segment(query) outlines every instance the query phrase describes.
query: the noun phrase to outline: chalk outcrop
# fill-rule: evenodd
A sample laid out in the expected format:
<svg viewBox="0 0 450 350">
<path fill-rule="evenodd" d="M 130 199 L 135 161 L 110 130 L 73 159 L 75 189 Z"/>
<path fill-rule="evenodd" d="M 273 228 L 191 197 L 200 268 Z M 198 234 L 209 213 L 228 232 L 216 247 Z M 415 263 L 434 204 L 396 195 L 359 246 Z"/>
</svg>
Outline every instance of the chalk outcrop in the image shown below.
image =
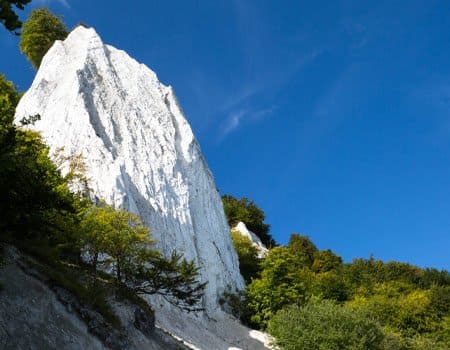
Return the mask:
<svg viewBox="0 0 450 350">
<path fill-rule="evenodd" d="M 233 249 L 221 201 L 212 176 L 190 127 L 181 110 L 172 89 L 160 83 L 155 73 L 130 57 L 124 52 L 104 44 L 94 30 L 78 26 L 64 42 L 57 41 L 45 56 L 33 84 L 20 101 L 16 114 L 16 122 L 30 115 L 39 114 L 42 118 L 31 127 L 40 132 L 53 150 L 64 146 L 64 152 L 71 154 L 82 153 L 87 164 L 87 172 L 94 194 L 109 203 L 138 214 L 151 229 L 160 249 L 168 255 L 174 248 L 201 267 L 201 279 L 208 282 L 204 306 L 208 308 L 215 308 L 222 292 L 229 286 L 239 289 L 243 287 L 236 254 Z"/>
<path fill-rule="evenodd" d="M 208 282 L 202 306 L 207 310 L 202 316 L 183 315 L 161 302 L 153 302 L 156 309 L 156 322 L 176 335 L 189 338 L 198 348 L 221 349 L 238 342 L 245 348 L 258 349 L 260 342 L 247 341 L 248 331 L 220 311 L 220 301 L 224 291 L 237 291 L 243 289 L 244 283 L 239 271 L 238 260 L 232 244 L 220 196 L 200 148 L 171 88 L 162 84 L 155 73 L 129 56 L 125 52 L 104 44 L 94 29 L 79 26 L 63 41 L 57 41 L 46 54 L 31 87 L 22 98 L 17 109 L 15 119 L 17 125 L 23 117 L 39 114 L 42 118 L 28 128 L 41 132 L 52 151 L 62 147 L 66 155 L 83 154 L 87 165 L 87 174 L 94 195 L 117 207 L 121 207 L 139 215 L 150 228 L 160 250 L 167 255 L 176 250 L 200 267 L 201 281 Z M 209 336 L 212 341 L 207 345 L 199 344 Z M 230 333 L 240 339 L 229 342 Z M 220 326 L 219 321 L 227 323 L 232 329 Z M 208 327 L 212 329 L 208 336 Z"/>
<path fill-rule="evenodd" d="M 232 228 L 232 231 L 237 232 L 251 241 L 253 246 L 257 249 L 259 258 L 262 258 L 266 256 L 268 252 L 268 249 L 257 235 L 253 232 L 249 230 L 248 229 L 244 222 L 239 222 L 236 226 Z"/>
</svg>

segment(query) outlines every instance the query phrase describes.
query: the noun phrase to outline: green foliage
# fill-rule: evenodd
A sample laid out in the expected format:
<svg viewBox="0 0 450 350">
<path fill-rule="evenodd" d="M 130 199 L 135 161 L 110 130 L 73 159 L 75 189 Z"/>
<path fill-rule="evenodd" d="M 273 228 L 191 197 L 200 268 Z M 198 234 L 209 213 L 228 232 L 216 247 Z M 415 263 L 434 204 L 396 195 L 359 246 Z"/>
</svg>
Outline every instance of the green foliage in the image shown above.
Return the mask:
<svg viewBox="0 0 450 350">
<path fill-rule="evenodd" d="M 311 268 L 314 262 L 315 255 L 318 251 L 317 247 L 313 244 L 309 237 L 296 234 L 291 234 L 289 242 L 288 247 L 291 252 L 295 258 L 295 267 L 298 268 L 305 268 L 303 267 Z"/>
<path fill-rule="evenodd" d="M 12 82 L 8 81 L 3 74 L 0 74 L 0 136 L 4 133 L 6 128 L 11 127 L 15 111 L 15 108 L 20 98 L 20 94 L 16 90 Z"/>
<path fill-rule="evenodd" d="M 238 232 L 232 231 L 231 236 L 235 249 L 238 255 L 239 261 L 239 266 L 241 274 L 246 282 L 246 283 L 250 283 L 252 279 L 257 276 L 260 270 L 260 260 L 258 257 L 258 251 L 257 249 L 248 238 L 242 235 Z"/>
<path fill-rule="evenodd" d="M 330 271 L 322 273 L 312 274 L 312 280 L 311 289 L 309 293 L 315 295 L 319 296 L 325 299 L 329 299 L 341 302 L 348 300 L 350 294 L 350 290 L 348 285 L 345 280 L 343 280 L 341 275 L 333 271 Z"/>
<path fill-rule="evenodd" d="M 317 272 L 315 273 L 326 272 L 337 269 L 342 266 L 342 258 L 338 256 L 328 249 L 329 250 L 315 251 L 313 259 L 313 263 L 311 267 L 312 271 Z"/>
<path fill-rule="evenodd" d="M 71 217 L 75 212 L 76 200 L 70 193 L 67 187 L 66 181 L 60 174 L 56 166 L 50 161 L 48 148 L 37 133 L 16 129 L 12 124 L 15 108 L 21 96 L 15 90 L 13 84 L 0 75 L 0 209 L 6 220 L 0 221 L 0 230 L 3 236 L 7 233 L 17 239 L 36 236 L 51 238 L 56 245 L 58 241 L 57 233 L 70 228 L 65 224 L 71 221 Z"/>
<path fill-rule="evenodd" d="M 193 262 L 186 261 L 180 254 L 173 252 L 169 259 L 162 257 L 159 252 L 148 247 L 155 242 L 150 239 L 150 231 L 137 216 L 122 210 L 116 210 L 110 206 L 104 205 L 100 206 L 92 206 L 81 213 L 81 244 L 87 251 L 88 255 L 92 258 L 91 262 L 95 270 L 100 265 L 104 267 L 112 267 L 115 272 L 117 281 L 134 292 L 140 294 L 158 294 L 174 305 L 186 310 L 191 311 L 200 309 L 197 305 L 202 297 L 206 283 L 199 283 L 197 279 L 199 270 Z M 104 260 L 99 260 L 99 256 L 106 256 Z"/>
<path fill-rule="evenodd" d="M 56 40 L 64 40 L 68 34 L 67 30 L 61 19 L 53 14 L 47 8 L 40 8 L 32 11 L 29 18 L 24 24 L 20 44 L 20 49 L 27 57 L 35 69 L 38 69 L 44 56 Z"/>
<path fill-rule="evenodd" d="M 422 288 L 429 288 L 434 285 L 446 286 L 450 286 L 450 275 L 446 270 L 440 271 L 433 269 L 421 269 L 413 265 L 393 261 L 386 263 L 380 260 L 377 260 L 372 257 L 369 259 L 354 259 L 352 263 L 345 266 L 345 274 L 353 285 L 363 285 L 370 286 L 376 283 L 389 282 L 394 280 L 407 282 L 418 286 Z"/>
<path fill-rule="evenodd" d="M 64 178 L 70 191 L 81 199 L 89 200 L 92 189 L 90 187 L 90 179 L 86 175 L 87 167 L 85 163 L 83 155 L 81 153 L 77 154 L 71 154 L 69 155 L 65 154 L 64 147 L 56 148 L 52 158 L 58 169 L 65 169 L 66 174 Z"/>
<path fill-rule="evenodd" d="M 21 237 L 39 235 L 47 235 L 48 230 L 43 227 L 54 229 L 57 223 L 53 220 L 56 212 L 65 217 L 75 213 L 74 199 L 68 190 L 65 181 L 61 176 L 58 170 L 48 157 L 48 149 L 37 133 L 29 131 L 15 130 L 13 144 L 8 154 L 2 154 L 5 165 L 0 172 L 2 192 L 1 197 L 0 210 L 7 215 L 8 220 L 0 224 L 5 231 L 13 231 L 17 238 Z"/>
<path fill-rule="evenodd" d="M 381 327 L 366 314 L 362 312 L 356 312 L 345 308 L 330 301 L 313 299 L 303 306 L 292 305 L 278 312 L 272 319 L 269 324 L 269 332 L 276 337 L 276 344 L 285 350 L 301 350 L 305 349 L 312 350 L 341 350 L 345 349 L 360 350 L 370 350 L 381 349 L 383 338 Z"/>
<path fill-rule="evenodd" d="M 16 30 L 21 28 L 22 24 L 18 16 L 13 8 L 13 4 L 16 9 L 23 10 L 25 5 L 31 2 L 31 0 L 0 0 L 0 22 L 4 25 L 6 29 L 16 34 L 20 34 Z"/>
<path fill-rule="evenodd" d="M 236 198 L 230 195 L 223 195 L 222 199 L 225 213 L 227 217 L 229 226 L 233 227 L 241 221 L 245 223 L 248 229 L 256 234 L 267 247 L 272 247 L 277 245 L 269 233 L 270 225 L 264 223 L 265 215 L 263 211 L 252 201 L 247 198 L 236 199 Z"/>
<path fill-rule="evenodd" d="M 128 268 L 126 264 L 131 264 L 133 259 L 136 259 L 136 256 L 146 245 L 154 242 L 149 238 L 150 234 L 149 229 L 140 221 L 138 217 L 124 210 L 116 210 L 112 207 L 107 205 L 99 206 L 93 205 L 81 214 L 81 237 L 83 244 L 92 258 L 93 267 L 97 268 L 99 254 L 103 253 L 108 255 L 107 260 L 101 261 L 102 265 L 111 265 L 115 271 L 118 281 L 122 282 L 124 278 L 121 272 Z"/>
<path fill-rule="evenodd" d="M 395 281 L 377 284 L 370 293 L 361 293 L 348 303 L 348 306 L 353 309 L 363 310 L 369 313 L 388 329 L 394 330 L 403 337 L 416 337 L 422 335 L 428 335 L 441 331 L 443 326 L 442 321 L 448 313 L 448 308 L 450 307 L 449 298 L 445 296 L 446 289 L 437 289 L 425 290 L 417 289 L 414 285 L 403 282 Z"/>
<path fill-rule="evenodd" d="M 250 318 L 250 323 L 255 326 L 261 328 L 265 328 L 268 322 L 278 310 L 287 305 L 295 303 L 303 303 L 306 297 L 305 280 L 301 272 L 296 269 L 294 262 L 294 256 L 288 248 L 279 246 L 271 249 L 266 257 L 261 264 L 262 268 L 261 277 L 252 281 L 248 286 L 247 291 L 248 307 L 252 316 Z"/>
<path fill-rule="evenodd" d="M 126 276 L 127 276 L 126 285 L 137 294 L 141 294 L 148 295 L 157 294 L 161 296 L 170 303 L 186 311 L 199 311 L 204 309 L 198 305 L 202 298 L 206 284 L 198 282 L 199 269 L 192 261 L 190 262 L 182 258 L 182 256 L 174 251 L 170 258 L 164 258 L 155 252 L 147 249 L 141 249 L 136 259 L 131 259 L 131 264 L 127 265 Z"/>
<path fill-rule="evenodd" d="M 275 337 L 282 349 L 379 349 L 406 350 L 450 349 L 450 297 L 449 272 L 432 269 L 422 269 L 405 263 L 393 262 L 385 263 L 372 257 L 368 259 L 355 259 L 351 264 L 343 264 L 342 259 L 330 250 L 319 251 L 308 237 L 293 234 L 288 245 L 272 248 L 261 264 L 261 273 L 248 284 L 246 292 L 246 309 L 243 313 L 250 325 L 264 329 L 269 325 L 269 330 Z M 359 336 L 352 332 L 360 326 L 374 327 L 379 323 L 381 327 L 376 326 L 377 335 L 374 343 L 366 343 L 365 333 Z M 381 331 L 385 335 L 383 340 L 378 336 Z M 317 339 L 316 346 L 312 340 Z M 327 319 L 321 317 L 326 314 Z M 356 319 L 351 318 L 352 313 Z"/>
</svg>

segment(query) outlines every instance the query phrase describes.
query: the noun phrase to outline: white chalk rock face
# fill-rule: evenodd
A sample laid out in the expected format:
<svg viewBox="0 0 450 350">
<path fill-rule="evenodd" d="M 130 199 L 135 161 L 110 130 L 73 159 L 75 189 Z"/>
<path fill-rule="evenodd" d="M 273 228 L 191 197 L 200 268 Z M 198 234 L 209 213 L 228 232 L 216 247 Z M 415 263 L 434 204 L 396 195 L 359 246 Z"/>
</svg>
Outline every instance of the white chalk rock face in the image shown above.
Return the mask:
<svg viewBox="0 0 450 350">
<path fill-rule="evenodd" d="M 218 300 L 227 286 L 241 290 L 244 285 L 239 269 L 237 256 L 233 248 L 219 193 L 196 140 L 171 88 L 162 84 L 153 71 L 131 58 L 124 52 L 104 44 L 94 30 L 79 26 L 63 42 L 57 41 L 46 55 L 31 87 L 22 98 L 16 112 L 16 123 L 30 115 L 40 114 L 42 119 L 30 127 L 40 132 L 53 151 L 62 146 L 66 154 L 82 153 L 88 166 L 87 174 L 95 195 L 109 203 L 138 214 L 151 229 L 159 249 L 169 255 L 173 249 L 183 253 L 187 259 L 194 260 L 201 268 L 201 281 L 208 281 L 203 306 L 208 310 L 218 309 Z"/>
<path fill-rule="evenodd" d="M 248 229 L 244 222 L 239 222 L 236 226 L 232 228 L 232 232 L 237 232 L 251 241 L 253 246 L 255 246 L 258 252 L 258 257 L 261 258 L 265 257 L 267 255 L 268 251 L 267 247 L 262 242 L 260 238 L 253 232 L 249 230 Z"/>
</svg>

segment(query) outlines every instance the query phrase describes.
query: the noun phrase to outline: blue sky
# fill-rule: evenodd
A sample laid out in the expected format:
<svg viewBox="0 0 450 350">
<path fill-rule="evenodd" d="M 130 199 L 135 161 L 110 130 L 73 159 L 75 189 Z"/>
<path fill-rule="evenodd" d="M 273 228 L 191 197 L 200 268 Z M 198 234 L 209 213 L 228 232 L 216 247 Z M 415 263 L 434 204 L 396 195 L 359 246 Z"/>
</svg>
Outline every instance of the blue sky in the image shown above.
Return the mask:
<svg viewBox="0 0 450 350">
<path fill-rule="evenodd" d="M 204 152 L 221 192 L 253 199 L 266 213 L 272 234 L 279 243 L 286 243 L 293 232 L 309 235 L 320 249 L 330 248 L 346 260 L 373 255 L 384 260 L 399 260 L 423 266 L 450 269 L 450 20 L 450 3 L 446 1 L 264 1 L 260 0 L 186 1 L 126 1 L 126 8 L 123 1 L 33 0 L 24 15 L 33 7 L 44 5 L 63 17 L 70 29 L 80 21 L 94 27 L 106 42 L 124 50 L 154 70 L 162 81 L 173 86 Z M 35 72 L 18 50 L 18 38 L 0 30 L 0 69 L 24 91 L 30 84 Z"/>
</svg>

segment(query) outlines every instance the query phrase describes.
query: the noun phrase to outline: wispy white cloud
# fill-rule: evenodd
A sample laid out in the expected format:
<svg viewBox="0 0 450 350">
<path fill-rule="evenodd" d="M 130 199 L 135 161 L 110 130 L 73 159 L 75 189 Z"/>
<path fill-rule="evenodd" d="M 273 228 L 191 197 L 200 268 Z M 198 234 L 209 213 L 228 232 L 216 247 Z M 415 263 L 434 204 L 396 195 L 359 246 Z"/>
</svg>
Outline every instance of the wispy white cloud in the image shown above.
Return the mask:
<svg viewBox="0 0 450 350">
<path fill-rule="evenodd" d="M 219 138 L 219 141 L 223 141 L 228 135 L 235 131 L 241 126 L 245 123 L 248 124 L 257 122 L 271 115 L 275 109 L 273 106 L 268 108 L 250 110 L 248 109 L 242 109 L 231 112 L 226 119 L 222 126 Z"/>
<path fill-rule="evenodd" d="M 235 26 L 239 35 L 236 42 L 235 55 L 239 56 L 239 62 L 229 74 L 233 76 L 223 85 L 211 75 L 206 74 L 200 69 L 189 78 L 192 83 L 194 93 L 199 102 L 209 101 L 209 106 L 204 107 L 201 126 L 205 132 L 211 133 L 211 129 L 215 129 L 215 133 L 219 142 L 240 128 L 256 123 L 273 112 L 271 105 L 277 105 L 276 101 L 281 91 L 302 71 L 317 58 L 329 50 L 330 45 L 326 42 L 317 42 L 299 49 L 300 45 L 296 42 L 292 42 L 287 38 L 268 40 L 274 36 L 270 29 L 268 14 L 264 12 L 257 2 L 243 2 L 239 0 L 232 1 L 235 12 Z M 292 49 L 296 54 L 291 54 Z"/>
<path fill-rule="evenodd" d="M 273 113 L 275 109 L 273 106 L 262 108 L 255 107 L 252 102 L 254 102 L 256 97 L 259 101 L 261 96 L 271 96 L 269 100 L 276 96 L 283 87 L 285 87 L 298 72 L 326 50 L 324 48 L 317 48 L 300 57 L 294 62 L 287 66 L 283 67 L 279 70 L 275 70 L 271 72 L 266 72 L 267 76 L 265 78 L 252 81 L 247 80 L 243 82 L 242 87 L 228 97 L 219 108 L 219 112 L 224 118 L 224 122 L 219 131 L 219 141 L 223 141 L 226 137 L 241 126 L 257 122 Z M 242 123 L 245 119 L 246 123 Z"/>
<path fill-rule="evenodd" d="M 230 133 L 238 128 L 241 122 L 241 119 L 245 116 L 246 112 L 245 110 L 239 110 L 241 111 L 234 112 L 229 115 L 223 127 L 221 135 L 222 139 L 226 137 Z"/>
</svg>

